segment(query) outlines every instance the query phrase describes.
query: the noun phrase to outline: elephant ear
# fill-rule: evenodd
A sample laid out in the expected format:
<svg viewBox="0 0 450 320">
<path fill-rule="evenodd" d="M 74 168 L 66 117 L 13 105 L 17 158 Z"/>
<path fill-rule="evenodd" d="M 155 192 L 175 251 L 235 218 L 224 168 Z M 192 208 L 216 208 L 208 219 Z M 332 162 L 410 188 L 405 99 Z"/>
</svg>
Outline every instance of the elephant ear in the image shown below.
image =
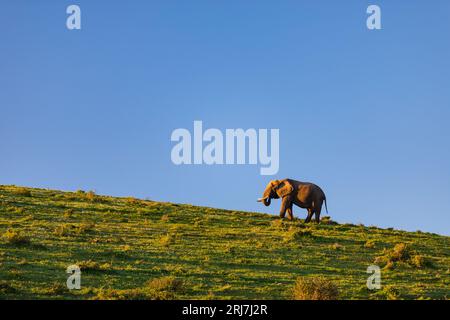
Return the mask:
<svg viewBox="0 0 450 320">
<path fill-rule="evenodd" d="M 283 197 L 291 193 L 293 190 L 294 189 L 292 185 L 286 180 L 282 180 L 284 181 L 281 181 L 276 189 L 276 193 L 277 193 L 279 197 Z"/>
</svg>

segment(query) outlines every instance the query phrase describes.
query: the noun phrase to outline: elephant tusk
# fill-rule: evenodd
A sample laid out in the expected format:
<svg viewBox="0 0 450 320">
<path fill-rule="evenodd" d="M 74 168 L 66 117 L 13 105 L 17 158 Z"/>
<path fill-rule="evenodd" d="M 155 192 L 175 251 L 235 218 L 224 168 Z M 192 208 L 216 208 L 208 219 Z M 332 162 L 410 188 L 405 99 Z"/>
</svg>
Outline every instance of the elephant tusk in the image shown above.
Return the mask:
<svg viewBox="0 0 450 320">
<path fill-rule="evenodd" d="M 268 198 L 266 196 L 265 198 L 261 198 L 257 199 L 257 202 L 261 202 L 266 199 Z"/>
</svg>

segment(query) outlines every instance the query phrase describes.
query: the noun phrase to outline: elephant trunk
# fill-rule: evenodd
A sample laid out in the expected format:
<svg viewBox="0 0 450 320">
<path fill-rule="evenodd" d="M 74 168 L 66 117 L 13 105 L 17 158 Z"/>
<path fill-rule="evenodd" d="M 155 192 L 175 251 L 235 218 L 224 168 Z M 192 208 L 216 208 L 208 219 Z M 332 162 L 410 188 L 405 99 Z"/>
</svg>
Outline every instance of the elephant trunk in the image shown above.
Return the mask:
<svg viewBox="0 0 450 320">
<path fill-rule="evenodd" d="M 262 203 L 266 206 L 269 206 L 271 202 L 271 188 L 269 187 L 267 188 L 266 188 L 263 194 L 263 197 L 258 199 L 257 201 L 260 202 L 264 202 Z"/>
</svg>

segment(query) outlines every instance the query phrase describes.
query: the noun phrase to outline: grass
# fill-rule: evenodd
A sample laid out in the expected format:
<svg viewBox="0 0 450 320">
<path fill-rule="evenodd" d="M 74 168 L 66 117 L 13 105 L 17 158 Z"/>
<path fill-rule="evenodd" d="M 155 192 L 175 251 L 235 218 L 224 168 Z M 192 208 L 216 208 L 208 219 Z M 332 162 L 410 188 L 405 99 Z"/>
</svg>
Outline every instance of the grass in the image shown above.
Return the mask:
<svg viewBox="0 0 450 320">
<path fill-rule="evenodd" d="M 448 299 L 450 294 L 450 237 L 424 232 L 410 232 L 349 224 L 339 224 L 328 218 L 323 223 L 304 225 L 302 220 L 282 221 L 276 216 L 143 200 L 132 198 L 115 198 L 82 191 L 70 192 L 0 185 L 0 299 L 249 299 L 273 299 L 314 298 L 314 292 L 299 285 L 298 278 L 308 284 L 316 278 L 313 288 L 324 288 L 326 283 L 338 291 L 340 299 Z M 376 292 L 366 289 L 367 267 L 375 263 L 382 267 L 382 288 Z M 65 286 L 68 275 L 65 269 L 75 263 L 81 268 L 81 290 L 68 290 Z M 292 296 L 296 289 L 305 295 Z"/>
<path fill-rule="evenodd" d="M 299 277 L 296 282 L 293 289 L 293 299 L 300 300 L 338 300 L 339 296 L 339 292 L 337 286 L 332 282 L 322 277 Z"/>
</svg>

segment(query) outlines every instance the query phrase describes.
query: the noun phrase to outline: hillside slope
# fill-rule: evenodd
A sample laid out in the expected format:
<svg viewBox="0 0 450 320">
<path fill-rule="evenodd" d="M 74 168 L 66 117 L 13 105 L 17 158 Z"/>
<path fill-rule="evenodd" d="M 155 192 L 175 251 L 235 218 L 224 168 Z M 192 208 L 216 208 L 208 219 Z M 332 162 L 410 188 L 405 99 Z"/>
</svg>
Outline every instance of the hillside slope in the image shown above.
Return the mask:
<svg viewBox="0 0 450 320">
<path fill-rule="evenodd" d="M 44 298 L 88 299 L 93 298 L 146 298 L 147 287 L 164 286 L 164 280 L 181 289 L 173 289 L 174 293 L 156 298 L 228 299 L 233 298 L 262 299 L 289 299 L 294 282 L 298 276 L 323 276 L 337 284 L 342 299 L 428 298 L 441 299 L 450 296 L 450 238 L 429 233 L 396 231 L 358 225 L 324 223 L 304 226 L 300 220 L 288 222 L 271 215 L 233 211 L 124 198 L 107 197 L 85 192 L 67 192 L 0 185 L 0 298 L 12 299 L 19 298 L 37 299 Z M 382 290 L 370 292 L 366 287 L 367 267 L 376 261 L 382 268 Z M 82 271 L 81 290 L 66 290 L 66 267 L 74 264 L 80 265 Z M 410 250 L 399 252 L 390 250 L 400 243 L 406 243 Z"/>
</svg>

